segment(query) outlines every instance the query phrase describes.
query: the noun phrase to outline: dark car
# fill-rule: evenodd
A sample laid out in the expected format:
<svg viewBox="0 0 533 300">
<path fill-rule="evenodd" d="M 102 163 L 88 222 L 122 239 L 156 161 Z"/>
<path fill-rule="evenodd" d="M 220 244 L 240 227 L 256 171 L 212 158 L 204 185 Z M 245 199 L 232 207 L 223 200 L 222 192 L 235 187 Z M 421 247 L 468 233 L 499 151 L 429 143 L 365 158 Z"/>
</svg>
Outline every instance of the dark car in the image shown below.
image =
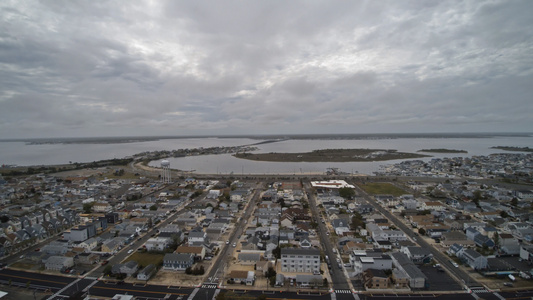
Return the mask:
<svg viewBox="0 0 533 300">
<path fill-rule="evenodd" d="M 108 264 L 110 262 L 108 260 L 104 260 L 101 264 L 103 266 Z"/>
</svg>

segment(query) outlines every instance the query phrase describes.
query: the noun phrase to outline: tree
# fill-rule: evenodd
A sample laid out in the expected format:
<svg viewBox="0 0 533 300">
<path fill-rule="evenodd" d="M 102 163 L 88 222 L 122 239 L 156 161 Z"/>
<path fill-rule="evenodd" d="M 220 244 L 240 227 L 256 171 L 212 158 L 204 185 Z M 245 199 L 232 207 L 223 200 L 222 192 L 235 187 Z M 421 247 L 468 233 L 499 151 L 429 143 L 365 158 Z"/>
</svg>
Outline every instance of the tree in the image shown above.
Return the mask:
<svg viewBox="0 0 533 300">
<path fill-rule="evenodd" d="M 351 228 L 352 230 L 356 230 L 359 227 L 364 227 L 365 224 L 361 215 L 357 212 L 355 212 L 354 215 L 351 220 Z"/>
<path fill-rule="evenodd" d="M 279 246 L 277 247 L 276 248 L 272 250 L 272 254 L 276 259 L 280 259 L 281 257 L 281 249 Z"/>
<path fill-rule="evenodd" d="M 475 190 L 473 193 L 473 199 L 476 200 L 480 200 L 482 198 L 482 194 L 480 190 Z"/>
<path fill-rule="evenodd" d="M 108 265 L 104 268 L 103 273 L 105 275 L 109 275 L 107 276 L 111 275 L 112 271 L 112 266 L 110 265 Z"/>
<path fill-rule="evenodd" d="M 276 272 L 274 268 L 273 267 L 269 267 L 265 275 L 265 276 L 270 278 L 271 277 L 275 277 L 277 273 Z"/>
<path fill-rule="evenodd" d="M 355 196 L 355 190 L 351 188 L 345 187 L 339 189 L 339 195 L 344 198 L 346 199 L 350 199 Z"/>
<path fill-rule="evenodd" d="M 420 235 L 425 235 L 426 234 L 426 230 L 424 228 L 420 228 L 419 227 L 418 232 Z"/>
<path fill-rule="evenodd" d="M 509 216 L 507 212 L 505 211 L 501 211 L 500 214 L 501 217 L 504 218 L 508 218 Z"/>
<path fill-rule="evenodd" d="M 88 214 L 92 212 L 93 203 L 84 203 L 83 205 L 83 209 L 84 213 Z"/>
<path fill-rule="evenodd" d="M 515 196 L 511 201 L 511 205 L 515 207 L 518 205 L 518 200 Z"/>
<path fill-rule="evenodd" d="M 156 206 L 155 204 L 151 206 L 150 209 L 152 211 L 156 211 L 157 209 L 157 204 Z"/>
</svg>

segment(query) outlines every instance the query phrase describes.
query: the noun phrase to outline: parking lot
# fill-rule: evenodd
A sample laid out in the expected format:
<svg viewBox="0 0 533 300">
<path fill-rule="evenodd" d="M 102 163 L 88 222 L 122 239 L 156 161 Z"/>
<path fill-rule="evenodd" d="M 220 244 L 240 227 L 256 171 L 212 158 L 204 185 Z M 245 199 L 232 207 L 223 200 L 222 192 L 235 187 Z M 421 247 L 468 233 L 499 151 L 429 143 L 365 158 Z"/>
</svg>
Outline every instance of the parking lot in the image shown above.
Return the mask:
<svg viewBox="0 0 533 300">
<path fill-rule="evenodd" d="M 517 256 L 516 256 L 508 257 L 498 257 L 497 259 L 514 268 L 517 270 L 522 271 L 528 273 L 533 267 L 527 263 L 522 261 L 519 261 L 519 257 Z"/>
<path fill-rule="evenodd" d="M 460 285 L 445 272 L 440 272 L 437 268 L 430 266 L 421 266 L 420 269 L 427 278 L 427 282 L 429 286 L 428 290 L 435 291 L 451 291 L 462 290 L 462 286 Z"/>
</svg>

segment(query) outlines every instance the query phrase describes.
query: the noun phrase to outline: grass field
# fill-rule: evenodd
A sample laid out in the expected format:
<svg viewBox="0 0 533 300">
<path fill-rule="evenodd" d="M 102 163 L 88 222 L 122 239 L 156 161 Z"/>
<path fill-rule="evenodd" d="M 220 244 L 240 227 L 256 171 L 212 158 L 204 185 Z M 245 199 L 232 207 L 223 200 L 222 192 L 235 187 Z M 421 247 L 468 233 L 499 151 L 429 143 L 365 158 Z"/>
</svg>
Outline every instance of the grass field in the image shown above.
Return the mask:
<svg viewBox="0 0 533 300">
<path fill-rule="evenodd" d="M 384 194 L 390 194 L 397 197 L 398 196 L 405 194 L 407 194 L 407 192 L 391 184 L 387 183 L 369 183 L 365 184 L 360 184 L 359 186 L 369 194 L 373 195 Z"/>
<path fill-rule="evenodd" d="M 145 252 L 146 253 L 135 252 L 125 260 L 128 261 L 135 261 L 140 265 L 144 267 L 150 264 L 154 264 L 154 265 L 158 266 L 163 263 L 164 254 L 153 254 Z"/>
</svg>

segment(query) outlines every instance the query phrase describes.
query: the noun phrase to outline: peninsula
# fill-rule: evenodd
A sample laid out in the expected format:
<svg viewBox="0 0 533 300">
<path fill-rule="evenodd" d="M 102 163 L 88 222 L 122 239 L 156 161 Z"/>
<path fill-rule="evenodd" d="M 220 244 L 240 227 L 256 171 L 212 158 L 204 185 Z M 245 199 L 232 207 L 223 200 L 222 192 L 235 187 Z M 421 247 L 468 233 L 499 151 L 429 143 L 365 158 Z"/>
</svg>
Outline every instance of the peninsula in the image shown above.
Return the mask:
<svg viewBox="0 0 533 300">
<path fill-rule="evenodd" d="M 323 150 L 315 150 L 311 152 L 295 153 L 277 153 L 273 152 L 269 153 L 254 153 L 242 152 L 234 154 L 235 157 L 243 159 L 262 161 L 283 162 L 358 162 L 381 161 L 400 159 L 405 159 L 427 157 L 429 156 L 420 154 L 399 152 L 397 150 L 371 149 L 325 149 Z"/>
</svg>

